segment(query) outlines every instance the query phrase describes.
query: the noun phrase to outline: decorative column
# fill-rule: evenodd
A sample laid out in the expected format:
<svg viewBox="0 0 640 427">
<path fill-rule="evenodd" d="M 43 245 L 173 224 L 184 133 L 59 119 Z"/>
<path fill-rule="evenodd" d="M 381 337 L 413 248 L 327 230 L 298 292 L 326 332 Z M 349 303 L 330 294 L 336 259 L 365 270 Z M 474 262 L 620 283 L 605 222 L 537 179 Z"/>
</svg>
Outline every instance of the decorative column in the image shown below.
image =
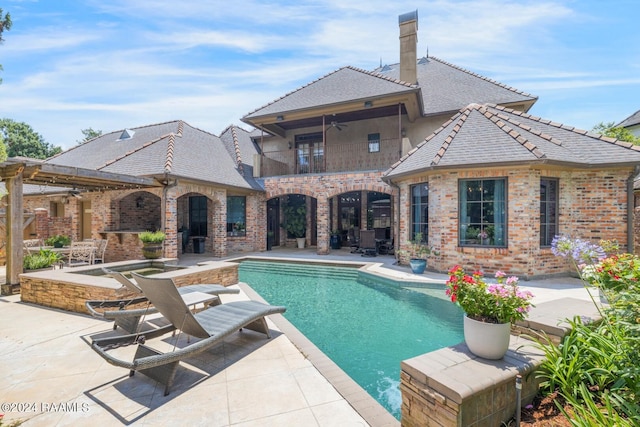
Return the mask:
<svg viewBox="0 0 640 427">
<path fill-rule="evenodd" d="M 163 230 L 166 234 L 166 238 L 164 244 L 163 256 L 167 258 L 178 258 L 178 254 L 181 253 L 182 241 L 178 241 L 178 231 L 177 209 L 176 186 L 167 187 L 163 188 L 162 203 L 162 216 Z"/>
<path fill-rule="evenodd" d="M 316 214 L 317 228 L 317 255 L 325 255 L 329 254 L 329 241 L 330 237 L 329 228 L 330 227 L 329 220 L 329 204 L 327 197 L 317 198 L 317 210 Z"/>
<path fill-rule="evenodd" d="M 7 258 L 6 271 L 6 283 L 1 285 L 1 295 L 11 295 L 13 286 L 19 284 L 19 276 L 23 271 L 23 241 L 22 237 L 23 213 L 23 180 L 22 171 L 20 170 L 15 177 L 8 178 L 5 185 L 8 193 L 8 203 L 6 211 L 6 254 Z"/>
</svg>

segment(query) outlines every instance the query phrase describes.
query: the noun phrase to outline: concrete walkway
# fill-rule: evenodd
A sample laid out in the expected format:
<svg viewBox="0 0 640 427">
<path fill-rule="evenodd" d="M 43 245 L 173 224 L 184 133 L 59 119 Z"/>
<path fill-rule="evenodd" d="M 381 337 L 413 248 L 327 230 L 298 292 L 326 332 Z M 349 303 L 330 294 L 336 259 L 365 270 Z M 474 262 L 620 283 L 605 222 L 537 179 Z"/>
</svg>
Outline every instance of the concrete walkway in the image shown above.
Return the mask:
<svg viewBox="0 0 640 427">
<path fill-rule="evenodd" d="M 335 368 L 324 362 L 318 362 L 300 342 L 294 328 L 282 327 L 284 319 L 268 319 L 274 333 L 271 340 L 249 330 L 235 334 L 207 352 L 181 364 L 170 394 L 163 397 L 163 388 L 140 373 L 129 379 L 127 370 L 110 365 L 91 350 L 85 341 L 90 335 L 111 331 L 111 323 L 82 315 L 21 303 L 18 295 L 0 297 L 0 413 L 5 413 L 4 422 L 21 419 L 28 426 L 130 425 L 143 426 L 187 425 L 226 426 L 338 426 L 399 425 L 391 416 L 371 417 L 382 408 L 371 399 L 354 397 L 363 395 L 347 381 L 336 381 Z M 371 262 L 369 268 L 390 277 L 417 280 L 407 267 L 395 266 L 393 256 L 365 258 L 345 250 L 322 257 L 301 250 L 279 250 L 255 254 L 262 257 L 310 258 L 318 261 Z M 567 297 L 590 300 L 580 282 L 573 279 L 521 283 L 535 293 L 537 304 Z M 199 255 L 181 257 L 180 264 L 192 264 L 212 259 Z M 239 295 L 223 295 L 223 302 L 249 298 L 242 290 Z M 426 274 L 418 280 L 442 281 L 443 275 Z"/>
</svg>

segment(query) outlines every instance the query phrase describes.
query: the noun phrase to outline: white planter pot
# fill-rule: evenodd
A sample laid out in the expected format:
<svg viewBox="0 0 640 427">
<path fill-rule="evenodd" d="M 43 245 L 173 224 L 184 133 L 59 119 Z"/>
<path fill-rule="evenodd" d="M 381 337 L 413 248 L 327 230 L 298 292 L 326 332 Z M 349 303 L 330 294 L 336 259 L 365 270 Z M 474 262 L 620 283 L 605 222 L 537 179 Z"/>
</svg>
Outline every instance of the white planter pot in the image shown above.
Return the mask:
<svg viewBox="0 0 640 427">
<path fill-rule="evenodd" d="M 502 359 L 508 350 L 510 335 L 510 323 L 497 324 L 481 322 L 472 319 L 464 315 L 464 333 L 465 341 L 470 351 L 477 356 L 487 359 L 495 360 Z"/>
<path fill-rule="evenodd" d="M 304 248 L 305 244 L 305 238 L 296 238 L 297 242 L 297 247 L 301 249 Z"/>
</svg>

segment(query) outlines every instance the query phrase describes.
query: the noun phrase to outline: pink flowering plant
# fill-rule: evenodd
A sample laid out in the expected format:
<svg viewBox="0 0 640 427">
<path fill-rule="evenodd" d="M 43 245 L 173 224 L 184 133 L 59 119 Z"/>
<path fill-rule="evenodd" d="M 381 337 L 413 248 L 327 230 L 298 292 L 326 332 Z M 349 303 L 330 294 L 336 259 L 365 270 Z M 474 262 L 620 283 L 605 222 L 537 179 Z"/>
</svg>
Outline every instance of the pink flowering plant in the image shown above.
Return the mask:
<svg viewBox="0 0 640 427">
<path fill-rule="evenodd" d="M 457 265 L 448 271 L 450 276 L 446 283 L 446 294 L 452 302 L 460 306 L 469 318 L 488 323 L 512 323 L 525 318 L 533 305 L 531 301 L 533 294 L 518 287 L 518 278 L 514 276 L 508 277 L 502 270 L 495 273 L 496 283 L 485 283 L 482 271 L 476 271 L 468 275 L 461 266 Z"/>
</svg>

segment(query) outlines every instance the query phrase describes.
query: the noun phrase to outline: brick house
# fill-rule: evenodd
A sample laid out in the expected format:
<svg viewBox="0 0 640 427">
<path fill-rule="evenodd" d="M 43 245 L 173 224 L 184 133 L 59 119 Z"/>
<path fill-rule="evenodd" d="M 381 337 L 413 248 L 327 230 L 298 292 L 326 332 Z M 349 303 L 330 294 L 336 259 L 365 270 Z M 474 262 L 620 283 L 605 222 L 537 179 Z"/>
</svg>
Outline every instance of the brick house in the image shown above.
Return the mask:
<svg viewBox="0 0 640 427">
<path fill-rule="evenodd" d="M 400 44 L 400 62 L 369 71 L 347 66 L 326 75 L 244 116 L 241 120 L 258 130 L 252 133 L 259 150 L 254 162 L 254 175 L 262 179 L 267 203 L 267 227 L 275 236 L 275 244 L 281 244 L 292 238 L 278 226 L 282 219 L 283 206 L 302 205 L 306 207 L 307 222 L 306 245 L 316 246 L 318 255 L 329 253 L 329 232 L 336 230 L 344 242 L 357 237 L 358 230 L 375 229 L 378 240 L 396 240 L 398 189 L 381 179 L 383 172 L 461 108 L 473 102 L 492 102 L 518 110 L 528 111 L 537 98 L 432 57 L 417 58 L 417 11 L 399 16 Z"/>
<path fill-rule="evenodd" d="M 76 166 L 97 171 L 154 178 L 159 186 L 135 189 L 115 190 L 106 187 L 93 191 L 81 191 L 70 188 L 24 185 L 24 210 L 35 214 L 35 219 L 25 229 L 23 238 L 45 238 L 55 234 L 67 234 L 74 240 L 102 237 L 109 239 L 106 262 L 138 258 L 142 255 L 137 233 L 146 230 L 162 230 L 167 233 L 164 256 L 176 257 L 184 251 L 202 251 L 218 257 L 237 251 L 256 251 L 264 248 L 266 239 L 263 223 L 264 192 L 253 177 L 252 166 L 244 163 L 241 152 L 251 158 L 253 146 L 247 131 L 234 126 L 227 128 L 219 137 L 179 121 L 163 123 L 111 132 L 74 147 L 46 161 L 57 166 Z"/>
<path fill-rule="evenodd" d="M 288 207 L 304 207 L 307 245 L 315 247 L 318 254 L 330 253 L 330 232 L 337 231 L 345 246 L 360 230 L 375 229 L 376 237 L 402 248 L 420 231 L 442 254 L 431 261 L 431 268 L 442 272 L 456 262 L 528 276 L 548 275 L 568 270 L 549 255 L 548 240 L 554 232 L 579 233 L 581 237 L 617 238 L 624 246 L 629 241 L 628 182 L 639 160 L 636 149 L 526 115 L 538 98 L 433 57 L 417 58 L 417 11 L 399 16 L 400 62 L 368 71 L 346 65 L 245 115 L 241 120 L 254 128 L 251 132 L 232 125 L 217 136 L 178 121 L 121 130 L 100 136 L 46 161 L 52 164 L 82 167 L 107 172 L 154 178 L 160 186 L 123 190 L 103 189 L 87 192 L 25 185 L 24 207 L 37 219 L 23 237 L 45 237 L 57 230 L 67 230 L 74 239 L 100 236 L 109 238 L 108 262 L 141 257 L 137 231 L 160 228 L 167 233 L 164 256 L 173 257 L 198 249 L 217 257 L 240 251 L 260 251 L 272 245 L 292 245 L 294 236 L 283 229 Z M 460 222 L 458 188 L 461 181 L 478 188 L 486 181 L 498 186 L 504 197 L 504 219 L 488 228 L 487 219 L 475 214 Z M 540 240 L 540 201 L 542 180 L 546 186 L 545 197 L 558 196 L 556 223 L 545 223 L 545 241 Z M 496 124 L 506 122 L 519 136 L 503 146 L 498 142 L 510 137 Z M 455 141 L 434 142 L 447 135 Z M 486 114 L 495 120 L 474 120 Z M 437 142 L 442 152 L 429 151 Z M 544 200 L 548 210 L 553 201 Z"/>
<path fill-rule="evenodd" d="M 633 250 L 633 185 L 640 163 L 640 147 L 624 142 L 579 130 L 500 106 L 471 104 L 454 116 L 387 171 L 383 180 L 400 188 L 399 233 L 403 244 L 417 232 L 423 232 L 430 244 L 440 251 L 429 261 L 432 269 L 444 271 L 456 264 L 489 272 L 502 270 L 525 277 L 552 275 L 571 271 L 565 260 L 554 256 L 550 247 L 555 234 L 564 234 L 587 239 L 616 239 L 624 250 Z"/>
<path fill-rule="evenodd" d="M 619 123 L 614 126 L 617 127 L 622 127 L 630 131 L 634 136 L 640 137 L 640 110 L 636 111 L 636 112 Z"/>
</svg>

